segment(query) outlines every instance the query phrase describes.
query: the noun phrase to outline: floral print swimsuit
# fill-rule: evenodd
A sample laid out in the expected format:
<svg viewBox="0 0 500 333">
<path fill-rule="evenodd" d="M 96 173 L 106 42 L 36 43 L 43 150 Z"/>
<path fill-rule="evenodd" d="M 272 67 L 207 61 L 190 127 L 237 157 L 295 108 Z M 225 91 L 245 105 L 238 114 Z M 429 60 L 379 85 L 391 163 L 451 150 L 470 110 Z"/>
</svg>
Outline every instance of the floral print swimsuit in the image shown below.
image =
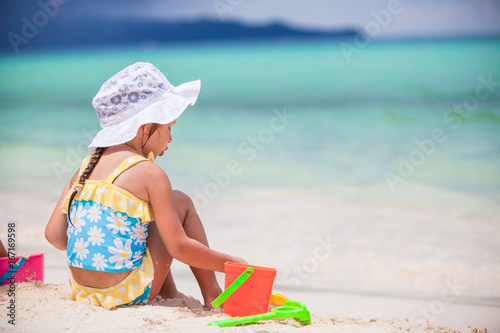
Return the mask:
<svg viewBox="0 0 500 333">
<path fill-rule="evenodd" d="M 77 301 L 110 308 L 122 305 L 138 304 L 147 302 L 151 283 L 154 275 L 153 265 L 146 244 L 148 232 L 148 223 L 154 220 L 153 212 L 148 202 L 140 199 L 112 183 L 123 172 L 137 163 L 149 160 L 141 156 L 137 155 L 128 158 L 119 165 L 105 181 L 86 180 L 84 187 L 74 198 L 68 210 L 69 200 L 77 183 L 74 184 L 68 193 L 62 206 L 63 213 L 69 214 L 72 223 L 68 223 L 67 234 L 68 238 L 67 251 L 67 264 L 71 266 L 90 270 L 117 273 L 118 272 L 130 271 L 129 275 L 117 285 L 103 289 L 92 288 L 80 285 L 70 275 L 71 298 Z M 90 156 L 83 161 L 80 171 L 80 175 L 86 169 Z"/>
</svg>

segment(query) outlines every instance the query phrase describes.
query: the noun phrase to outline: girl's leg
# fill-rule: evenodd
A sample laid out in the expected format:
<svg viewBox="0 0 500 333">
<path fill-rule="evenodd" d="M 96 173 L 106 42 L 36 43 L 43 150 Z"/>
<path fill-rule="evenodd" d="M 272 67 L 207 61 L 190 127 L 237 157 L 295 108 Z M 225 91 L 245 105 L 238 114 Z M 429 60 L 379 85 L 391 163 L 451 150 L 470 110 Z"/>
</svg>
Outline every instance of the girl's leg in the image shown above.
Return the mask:
<svg viewBox="0 0 500 333">
<path fill-rule="evenodd" d="M 198 241 L 206 246 L 209 246 L 205 231 L 201 221 L 196 211 L 193 203 L 190 197 L 181 191 L 173 191 L 173 196 L 174 202 L 179 219 L 182 223 L 187 236 Z M 216 279 L 215 272 L 210 270 L 201 269 L 194 267 L 190 267 L 199 285 L 204 301 L 206 308 L 211 309 L 212 307 L 211 302 L 221 294 L 221 289 Z"/>
<path fill-rule="evenodd" d="M 176 290 L 171 277 L 170 268 L 173 259 L 168 252 L 161 238 L 155 222 L 149 222 L 148 232 L 147 245 L 151 255 L 154 267 L 154 277 L 151 288 L 149 299 L 150 302 L 153 299 L 159 294 L 167 298 L 171 298 L 160 293 L 163 288 L 163 286 L 166 282 L 168 288 L 166 290 L 174 288 Z"/>
<path fill-rule="evenodd" d="M 168 252 L 162 241 L 157 228 L 155 222 L 151 222 L 149 226 L 147 243 L 152 257 L 155 271 L 149 299 L 150 301 L 159 295 L 165 298 L 181 297 L 184 295 L 177 291 L 170 269 L 171 264 L 173 259 Z M 208 241 L 203 226 L 192 201 L 187 195 L 179 191 L 173 191 L 173 195 L 174 203 L 179 219 L 183 226 L 187 236 L 196 240 L 208 246 Z M 211 303 L 221 292 L 221 291 L 213 271 L 190 267 L 200 287 L 206 308 L 212 308 Z"/>
</svg>

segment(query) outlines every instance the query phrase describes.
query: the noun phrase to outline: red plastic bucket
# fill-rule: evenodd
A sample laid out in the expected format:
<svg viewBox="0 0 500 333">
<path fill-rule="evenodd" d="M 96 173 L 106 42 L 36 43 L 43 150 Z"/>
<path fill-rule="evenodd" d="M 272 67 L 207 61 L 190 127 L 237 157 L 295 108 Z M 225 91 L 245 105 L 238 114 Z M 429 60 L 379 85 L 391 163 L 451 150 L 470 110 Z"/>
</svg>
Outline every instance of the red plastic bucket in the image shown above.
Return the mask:
<svg viewBox="0 0 500 333">
<path fill-rule="evenodd" d="M 25 258 L 30 257 L 19 269 L 15 274 L 15 283 L 25 282 L 31 280 L 43 281 L 44 269 L 44 253 L 33 253 L 28 255 L 24 255 Z M 0 258 L 0 277 L 4 275 L 11 267 L 11 264 L 17 263 L 22 256 L 16 256 L 14 261 L 10 260 L 6 257 Z M 11 279 L 8 279 L 0 285 L 6 285 L 12 283 Z"/>
<path fill-rule="evenodd" d="M 231 316 L 245 316 L 264 313 L 268 312 L 270 298 L 275 277 L 277 272 L 276 269 L 251 265 L 254 268 L 254 272 L 224 303 L 223 308 L 223 312 Z M 224 268 L 225 270 L 225 289 L 227 289 L 250 265 L 239 264 L 235 263 L 226 263 Z"/>
</svg>

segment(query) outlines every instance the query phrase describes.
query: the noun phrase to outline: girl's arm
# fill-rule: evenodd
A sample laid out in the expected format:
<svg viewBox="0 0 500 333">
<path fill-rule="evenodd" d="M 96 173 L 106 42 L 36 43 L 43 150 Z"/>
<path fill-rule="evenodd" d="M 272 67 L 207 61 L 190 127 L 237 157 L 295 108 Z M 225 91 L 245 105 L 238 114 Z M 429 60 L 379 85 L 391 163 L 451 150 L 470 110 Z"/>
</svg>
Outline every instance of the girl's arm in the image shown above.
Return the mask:
<svg viewBox="0 0 500 333">
<path fill-rule="evenodd" d="M 55 247 L 60 250 L 66 250 L 67 246 L 67 215 L 63 213 L 61 207 L 67 194 L 71 187 L 71 185 L 77 177 L 78 171 L 68 183 L 64 189 L 62 194 L 58 202 L 46 227 L 45 232 L 45 236 L 48 242 L 52 244 Z"/>
<path fill-rule="evenodd" d="M 224 272 L 224 263 L 229 261 L 234 262 L 244 262 L 244 260 L 213 250 L 201 243 L 187 236 L 178 218 L 173 201 L 173 195 L 170 182 L 164 171 L 159 166 L 153 165 L 144 176 L 147 177 L 146 186 L 148 193 L 150 203 L 154 212 L 155 220 L 162 240 L 170 254 L 176 259 L 191 266 L 215 271 Z"/>
</svg>

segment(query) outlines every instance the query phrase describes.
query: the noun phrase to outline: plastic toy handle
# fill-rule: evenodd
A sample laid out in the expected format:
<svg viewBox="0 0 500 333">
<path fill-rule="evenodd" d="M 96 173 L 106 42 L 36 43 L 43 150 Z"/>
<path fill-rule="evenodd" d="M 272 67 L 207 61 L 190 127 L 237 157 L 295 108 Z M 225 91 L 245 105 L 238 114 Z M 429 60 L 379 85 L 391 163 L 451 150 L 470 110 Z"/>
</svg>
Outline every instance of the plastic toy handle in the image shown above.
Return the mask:
<svg viewBox="0 0 500 333">
<path fill-rule="evenodd" d="M 4 275 L 0 276 L 0 284 L 4 283 L 6 281 L 13 275 L 26 263 L 29 258 L 29 255 L 28 257 L 24 257 L 24 256 L 20 258 L 13 267 L 8 270 Z"/>
<path fill-rule="evenodd" d="M 216 325 L 220 327 L 242 324 L 264 320 L 268 319 L 281 318 L 293 318 L 298 321 L 302 325 L 307 325 L 311 324 L 311 320 L 309 311 L 307 309 L 305 304 L 301 302 L 291 300 L 287 300 L 285 306 L 278 307 L 274 309 L 267 313 L 248 316 L 215 321 L 209 322 L 207 325 L 209 326 Z"/>
<path fill-rule="evenodd" d="M 254 268 L 252 267 L 248 267 L 231 285 L 227 287 L 225 291 L 218 296 L 211 304 L 216 308 L 218 307 L 242 285 L 254 272 Z"/>
<path fill-rule="evenodd" d="M 228 326 L 241 324 L 263 320 L 277 318 L 277 314 L 274 312 L 270 312 L 268 313 L 248 316 L 228 319 L 209 322 L 207 325 L 209 326 L 216 325 L 220 327 L 224 327 Z"/>
</svg>

